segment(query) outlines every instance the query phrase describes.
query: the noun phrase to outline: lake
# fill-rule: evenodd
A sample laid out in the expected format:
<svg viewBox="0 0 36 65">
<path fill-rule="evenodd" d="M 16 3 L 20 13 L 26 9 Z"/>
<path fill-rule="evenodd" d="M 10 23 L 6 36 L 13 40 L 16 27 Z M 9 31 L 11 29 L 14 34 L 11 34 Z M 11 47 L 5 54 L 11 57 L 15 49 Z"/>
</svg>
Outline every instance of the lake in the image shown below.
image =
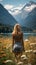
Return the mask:
<svg viewBox="0 0 36 65">
<path fill-rule="evenodd" d="M 25 39 L 26 39 L 30 36 L 36 36 L 36 33 L 32 33 L 34 32 L 30 33 L 23 33 L 24 40 Z M 1 36 L 8 37 L 12 37 L 12 33 L 0 33 L 0 38 Z"/>
</svg>

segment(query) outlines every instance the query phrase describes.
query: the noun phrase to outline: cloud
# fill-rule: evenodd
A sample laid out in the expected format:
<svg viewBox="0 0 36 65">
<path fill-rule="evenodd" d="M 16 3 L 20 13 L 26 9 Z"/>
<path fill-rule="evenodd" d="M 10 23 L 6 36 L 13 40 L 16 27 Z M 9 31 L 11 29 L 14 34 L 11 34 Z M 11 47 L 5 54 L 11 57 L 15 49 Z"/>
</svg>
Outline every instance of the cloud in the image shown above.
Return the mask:
<svg viewBox="0 0 36 65">
<path fill-rule="evenodd" d="M 0 0 L 0 2 L 2 1 L 4 0 Z"/>
<path fill-rule="evenodd" d="M 22 9 L 24 5 L 22 4 L 19 5 L 19 6 L 14 9 L 22 10 L 20 9 Z"/>
<path fill-rule="evenodd" d="M 7 10 L 11 10 L 14 6 L 9 4 L 7 4 L 4 6 Z"/>
<path fill-rule="evenodd" d="M 8 4 L 4 5 L 4 7 L 8 10 L 10 14 L 15 15 L 19 14 L 21 12 L 21 8 L 22 9 L 24 5 L 22 4 L 18 5 L 20 6 L 15 6 Z"/>
<path fill-rule="evenodd" d="M 11 4 L 6 4 L 4 7 L 8 10 L 10 14 L 14 15 L 14 16 L 20 13 L 21 13 L 21 9 L 23 8 L 25 4 L 24 5 L 22 4 L 18 5 L 20 6 L 9 5 Z M 23 9 L 28 12 L 32 11 L 32 8 L 33 10 L 35 6 L 36 8 L 36 5 L 34 4 L 30 6 L 27 6 Z"/>
<path fill-rule="evenodd" d="M 18 10 L 14 10 L 16 11 L 9 11 L 10 14 L 15 15 L 19 14 L 21 12 Z"/>
<path fill-rule="evenodd" d="M 26 6 L 25 9 L 25 10 L 30 12 L 31 11 L 36 7 L 36 5 L 32 4 L 34 5 L 28 6 L 30 7 Z"/>
<path fill-rule="evenodd" d="M 14 15 L 16 15 L 20 13 L 21 13 L 21 9 L 22 9 L 24 5 L 20 4 L 19 6 L 13 8 L 8 12 Z"/>
</svg>

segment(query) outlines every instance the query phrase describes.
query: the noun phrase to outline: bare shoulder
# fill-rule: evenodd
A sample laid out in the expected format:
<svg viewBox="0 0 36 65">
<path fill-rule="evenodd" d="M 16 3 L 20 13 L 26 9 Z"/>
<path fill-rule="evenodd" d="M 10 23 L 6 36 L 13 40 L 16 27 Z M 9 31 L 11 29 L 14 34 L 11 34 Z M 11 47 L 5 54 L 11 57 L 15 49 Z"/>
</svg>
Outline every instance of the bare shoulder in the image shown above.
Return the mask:
<svg viewBox="0 0 36 65">
<path fill-rule="evenodd" d="M 20 36 L 22 37 L 23 36 L 23 32 L 20 32 Z"/>
<path fill-rule="evenodd" d="M 21 32 L 21 35 L 23 35 L 23 32 Z"/>
<path fill-rule="evenodd" d="M 12 36 L 16 36 L 15 35 L 12 31 Z"/>
</svg>

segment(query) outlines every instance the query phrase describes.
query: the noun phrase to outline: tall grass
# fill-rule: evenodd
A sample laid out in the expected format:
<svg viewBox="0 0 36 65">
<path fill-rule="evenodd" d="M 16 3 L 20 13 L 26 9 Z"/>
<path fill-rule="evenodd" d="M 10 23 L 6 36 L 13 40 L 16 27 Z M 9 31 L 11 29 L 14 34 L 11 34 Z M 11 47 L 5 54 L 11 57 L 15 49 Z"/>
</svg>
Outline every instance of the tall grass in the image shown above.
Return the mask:
<svg viewBox="0 0 36 65">
<path fill-rule="evenodd" d="M 15 61 L 15 57 L 13 53 L 12 52 L 12 37 L 7 37 L 9 36 L 3 37 L 5 36 L 0 36 L 0 65 L 5 64 L 5 61 L 8 60 L 12 60 L 12 63 L 8 63 L 5 65 L 16 65 Z M 28 58 L 28 63 L 31 63 L 32 65 L 36 65 L 36 51 L 34 53 L 33 51 L 36 50 L 36 44 L 35 45 L 36 41 L 36 36 L 29 36 L 27 40 L 26 38 L 24 41 L 25 52 L 26 50 L 25 54 Z M 28 51 L 31 50 L 32 50 L 32 51 Z M 26 64 L 26 59 L 25 62 Z M 33 44 L 34 42 L 34 46 Z M 32 44 L 32 45 L 31 46 L 31 44 Z M 24 53 L 23 52 L 23 54 L 24 54 Z"/>
</svg>

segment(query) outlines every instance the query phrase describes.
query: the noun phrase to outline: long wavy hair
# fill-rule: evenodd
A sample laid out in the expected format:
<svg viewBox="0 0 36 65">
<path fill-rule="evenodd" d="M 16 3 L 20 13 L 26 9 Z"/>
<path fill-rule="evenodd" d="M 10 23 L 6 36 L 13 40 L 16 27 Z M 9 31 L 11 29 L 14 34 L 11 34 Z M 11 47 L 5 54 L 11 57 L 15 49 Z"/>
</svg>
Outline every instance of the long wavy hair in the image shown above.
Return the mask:
<svg viewBox="0 0 36 65">
<path fill-rule="evenodd" d="M 21 28 L 20 24 L 15 24 L 14 28 L 12 33 L 18 34 L 16 33 L 18 32 L 21 32 Z M 18 25 L 19 27 L 19 31 L 18 30 Z"/>
</svg>

